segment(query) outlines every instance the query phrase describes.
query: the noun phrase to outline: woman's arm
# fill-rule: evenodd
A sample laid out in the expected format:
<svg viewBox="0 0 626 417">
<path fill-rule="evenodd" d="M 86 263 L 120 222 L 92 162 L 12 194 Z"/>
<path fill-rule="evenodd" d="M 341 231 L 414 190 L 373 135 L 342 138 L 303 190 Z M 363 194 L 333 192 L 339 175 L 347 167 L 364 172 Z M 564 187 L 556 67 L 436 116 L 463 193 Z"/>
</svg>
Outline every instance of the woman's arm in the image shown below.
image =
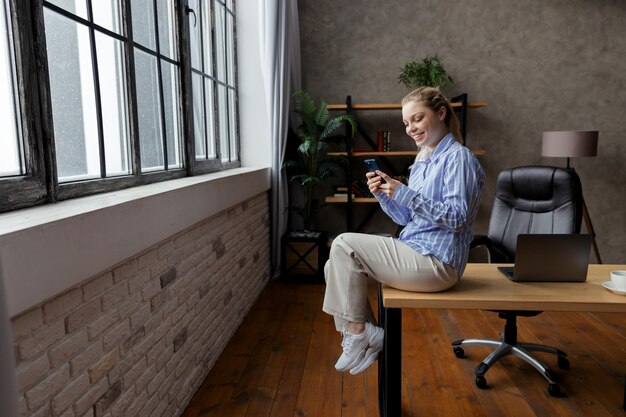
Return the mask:
<svg viewBox="0 0 626 417">
<path fill-rule="evenodd" d="M 469 204 L 476 204 L 480 197 L 484 175 L 480 167 L 474 157 L 463 152 L 458 152 L 440 167 L 442 182 L 441 199 L 435 199 L 427 197 L 403 184 L 390 184 L 390 187 L 380 186 L 382 192 L 386 193 L 398 206 L 405 207 L 409 213 L 413 213 L 443 228 L 451 230 L 459 230 L 468 220 Z M 388 177 L 383 173 L 382 177 L 386 182 Z"/>
<path fill-rule="evenodd" d="M 368 179 L 367 183 L 370 190 L 379 203 L 383 211 L 397 224 L 405 226 L 411 219 L 411 211 L 406 207 L 404 207 L 393 200 L 384 192 L 380 188 L 382 184 L 381 176 L 385 175 L 387 184 L 398 183 L 396 184 L 401 184 L 401 183 L 389 177 L 385 174 L 381 171 L 365 173 Z"/>
</svg>

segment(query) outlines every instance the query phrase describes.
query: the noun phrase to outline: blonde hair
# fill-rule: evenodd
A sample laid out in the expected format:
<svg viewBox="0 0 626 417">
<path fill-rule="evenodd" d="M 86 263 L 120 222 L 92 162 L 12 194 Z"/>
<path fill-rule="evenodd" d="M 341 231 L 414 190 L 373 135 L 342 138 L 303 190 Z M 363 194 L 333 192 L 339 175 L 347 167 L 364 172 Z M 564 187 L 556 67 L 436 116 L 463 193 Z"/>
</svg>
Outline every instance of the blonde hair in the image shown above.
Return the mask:
<svg viewBox="0 0 626 417">
<path fill-rule="evenodd" d="M 442 107 L 446 108 L 446 113 L 444 122 L 449 131 L 450 131 L 458 142 L 463 143 L 463 139 L 460 130 L 460 124 L 458 118 L 453 110 L 449 101 L 437 88 L 429 87 L 419 87 L 405 96 L 402 101 L 402 106 L 410 102 L 415 102 L 422 103 L 433 110 L 437 114 Z"/>
</svg>

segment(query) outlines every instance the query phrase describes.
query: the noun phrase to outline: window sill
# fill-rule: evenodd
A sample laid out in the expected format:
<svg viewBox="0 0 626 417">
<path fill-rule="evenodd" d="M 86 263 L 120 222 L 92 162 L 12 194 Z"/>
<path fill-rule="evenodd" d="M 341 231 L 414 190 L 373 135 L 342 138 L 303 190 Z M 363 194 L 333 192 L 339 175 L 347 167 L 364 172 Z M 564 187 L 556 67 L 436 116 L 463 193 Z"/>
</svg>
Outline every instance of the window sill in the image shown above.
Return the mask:
<svg viewBox="0 0 626 417">
<path fill-rule="evenodd" d="M 270 189 L 270 168 L 239 168 L 210 174 L 163 182 L 21 210 L 0 214 L 0 277 L 3 277 L 9 316 L 14 316 L 149 247 L 209 217 Z"/>
</svg>

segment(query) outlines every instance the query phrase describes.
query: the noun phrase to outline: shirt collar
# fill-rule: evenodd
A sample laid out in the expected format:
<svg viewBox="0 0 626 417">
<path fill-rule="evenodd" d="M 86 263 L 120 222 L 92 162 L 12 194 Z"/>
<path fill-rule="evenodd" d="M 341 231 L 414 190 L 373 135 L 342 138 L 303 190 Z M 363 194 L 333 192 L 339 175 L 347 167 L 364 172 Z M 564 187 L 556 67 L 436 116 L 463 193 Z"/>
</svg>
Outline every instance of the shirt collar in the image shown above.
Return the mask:
<svg viewBox="0 0 626 417">
<path fill-rule="evenodd" d="M 424 159 L 420 160 L 423 161 L 436 160 L 439 156 L 445 152 L 452 144 L 456 142 L 456 140 L 451 132 L 447 133 L 437 145 L 430 155 Z"/>
</svg>

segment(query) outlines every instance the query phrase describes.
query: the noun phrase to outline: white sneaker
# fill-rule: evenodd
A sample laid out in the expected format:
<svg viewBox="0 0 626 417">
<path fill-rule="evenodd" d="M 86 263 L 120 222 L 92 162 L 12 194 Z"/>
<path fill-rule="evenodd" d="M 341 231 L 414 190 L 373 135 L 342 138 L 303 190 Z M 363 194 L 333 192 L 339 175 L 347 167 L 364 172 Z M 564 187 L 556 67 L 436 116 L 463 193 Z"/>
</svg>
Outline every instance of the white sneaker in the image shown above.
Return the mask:
<svg viewBox="0 0 626 417">
<path fill-rule="evenodd" d="M 346 328 L 342 331 L 343 339 L 342 344 L 343 352 L 335 365 L 336 369 L 341 372 L 349 370 L 351 374 L 355 375 L 367 369 L 376 359 L 378 354 L 383 349 L 384 333 L 383 329 L 367 322 L 365 325 L 365 331 L 358 335 L 353 335 L 348 332 Z"/>
<path fill-rule="evenodd" d="M 364 371 L 370 367 L 376 360 L 378 356 L 382 349 L 382 343 L 380 348 L 369 347 L 366 351 L 364 355 L 362 360 L 358 363 L 349 371 L 351 375 L 356 375 Z"/>
</svg>

